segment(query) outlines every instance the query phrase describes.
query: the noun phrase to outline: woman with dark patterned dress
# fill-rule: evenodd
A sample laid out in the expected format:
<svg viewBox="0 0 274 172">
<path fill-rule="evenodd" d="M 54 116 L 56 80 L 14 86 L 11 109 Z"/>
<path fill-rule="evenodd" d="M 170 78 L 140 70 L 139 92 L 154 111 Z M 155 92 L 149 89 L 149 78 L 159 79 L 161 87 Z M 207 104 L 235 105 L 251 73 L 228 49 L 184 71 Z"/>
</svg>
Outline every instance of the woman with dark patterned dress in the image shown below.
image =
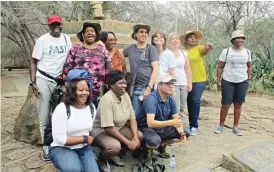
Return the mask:
<svg viewBox="0 0 274 172">
<path fill-rule="evenodd" d="M 94 23 L 84 22 L 82 29 L 77 35 L 77 36 L 81 43 L 73 45 L 68 54 L 67 60 L 64 65 L 64 75 L 66 76 L 68 72 L 72 69 L 77 68 L 85 69 L 92 74 L 93 84 L 91 91 L 91 100 L 97 108 L 98 103 L 99 91 L 100 87 L 104 84 L 106 75 L 113 69 L 111 59 L 108 54 L 107 49 L 102 44 L 97 43 L 101 37 L 100 33 L 101 31 L 101 27 L 99 23 Z"/>
</svg>

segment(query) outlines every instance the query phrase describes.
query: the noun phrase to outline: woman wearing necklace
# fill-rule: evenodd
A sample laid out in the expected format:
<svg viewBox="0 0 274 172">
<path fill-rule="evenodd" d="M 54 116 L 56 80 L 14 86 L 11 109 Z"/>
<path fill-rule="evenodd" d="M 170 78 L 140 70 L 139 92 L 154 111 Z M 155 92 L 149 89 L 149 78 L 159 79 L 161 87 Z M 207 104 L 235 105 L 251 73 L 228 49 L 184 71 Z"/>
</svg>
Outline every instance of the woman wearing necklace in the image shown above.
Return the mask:
<svg viewBox="0 0 274 172">
<path fill-rule="evenodd" d="M 190 66 L 192 75 L 192 89 L 193 90 L 188 93 L 187 102 L 189 117 L 190 135 L 194 136 L 197 135 L 198 129 L 198 121 L 200 113 L 200 103 L 203 92 L 206 86 L 206 71 L 204 61 L 204 57 L 207 53 L 213 49 L 213 47 L 210 43 L 205 46 L 201 46 L 200 44 L 202 40 L 202 32 L 198 31 L 187 31 L 186 33 L 180 36 L 181 44 L 185 47 L 185 51 L 188 53 L 188 57 L 190 62 Z"/>
<path fill-rule="evenodd" d="M 101 26 L 97 23 L 93 23 L 85 22 L 81 30 L 77 35 L 77 36 L 81 43 L 73 45 L 73 46 L 69 52 L 67 59 L 64 65 L 64 75 L 67 75 L 70 69 L 79 68 L 85 69 L 92 74 L 93 84 L 91 91 L 91 97 L 92 101 L 97 108 L 98 103 L 99 91 L 100 87 L 104 84 L 105 76 L 113 69 L 112 65 L 111 60 L 105 47 L 97 42 L 100 40 L 101 36 L 100 34 L 101 30 Z"/>
<path fill-rule="evenodd" d="M 111 56 L 112 65 L 114 69 L 122 71 L 126 73 L 127 72 L 125 64 L 125 59 L 121 52 L 120 52 L 116 46 L 117 39 L 115 34 L 111 31 L 103 31 L 101 34 L 101 40 L 104 44 L 109 53 L 110 58 Z"/>
</svg>

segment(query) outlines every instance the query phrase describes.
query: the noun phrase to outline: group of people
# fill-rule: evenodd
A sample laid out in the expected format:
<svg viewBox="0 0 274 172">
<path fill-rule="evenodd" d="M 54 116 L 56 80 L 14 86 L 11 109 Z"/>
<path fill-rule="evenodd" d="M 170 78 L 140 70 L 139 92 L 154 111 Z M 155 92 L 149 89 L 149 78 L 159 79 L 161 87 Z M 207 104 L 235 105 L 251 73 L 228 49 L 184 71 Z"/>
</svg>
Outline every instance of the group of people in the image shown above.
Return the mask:
<svg viewBox="0 0 274 172">
<path fill-rule="evenodd" d="M 38 99 L 38 111 L 42 141 L 44 137 L 44 131 L 51 118 L 52 124 L 52 131 L 53 141 L 50 146 L 43 146 L 42 160 L 52 160 L 54 166 L 62 171 L 111 171 L 110 163 L 119 166 L 124 166 L 125 149 L 133 150 L 133 157 L 138 157 L 144 152 L 144 157 L 148 158 L 152 156 L 153 150 L 157 149 L 162 159 L 171 157 L 166 151 L 165 141 L 180 140 L 185 145 L 187 135 L 195 136 L 198 132 L 198 121 L 200 113 L 200 103 L 203 92 L 206 86 L 206 70 L 204 62 L 205 55 L 213 49 L 211 43 L 201 47 L 202 31 L 188 31 L 181 35 L 174 32 L 167 35 L 159 31 L 153 33 L 150 45 L 148 40 L 151 29 L 150 25 L 140 24 L 134 25 L 131 37 L 137 42 L 121 50 L 116 47 L 117 38 L 114 32 L 108 31 L 101 31 L 101 24 L 85 22 L 81 30 L 77 35 L 80 42 L 72 46 L 69 36 L 61 32 L 63 26 L 61 16 L 53 15 L 48 18 L 48 24 L 50 32 L 37 39 L 31 59 L 30 70 L 31 86 L 35 95 Z M 220 115 L 220 124 L 215 132 L 219 134 L 223 131 L 223 126 L 230 105 L 234 103 L 234 122 L 233 133 L 241 135 L 238 125 L 241 111 L 241 106 L 245 99 L 248 83 L 251 79 L 251 52 L 243 47 L 245 37 L 240 30 L 233 32 L 231 42 L 233 46 L 225 50 L 220 54 L 217 76 L 217 86 L 222 89 L 222 105 Z M 66 80 L 66 90 L 64 94 L 64 99 L 55 109 L 51 117 L 50 112 L 50 105 L 51 95 L 58 83 L 58 79 Z M 127 84 L 125 58 L 129 58 L 131 77 L 130 91 L 126 92 Z M 83 70 L 89 73 L 91 77 L 75 76 L 69 78 L 70 72 L 77 69 Z M 184 127 L 181 119 L 186 106 L 189 114 L 189 128 Z M 104 85 L 110 90 L 101 96 L 100 90 Z M 99 155 L 95 156 L 92 145 L 101 149 Z"/>
</svg>

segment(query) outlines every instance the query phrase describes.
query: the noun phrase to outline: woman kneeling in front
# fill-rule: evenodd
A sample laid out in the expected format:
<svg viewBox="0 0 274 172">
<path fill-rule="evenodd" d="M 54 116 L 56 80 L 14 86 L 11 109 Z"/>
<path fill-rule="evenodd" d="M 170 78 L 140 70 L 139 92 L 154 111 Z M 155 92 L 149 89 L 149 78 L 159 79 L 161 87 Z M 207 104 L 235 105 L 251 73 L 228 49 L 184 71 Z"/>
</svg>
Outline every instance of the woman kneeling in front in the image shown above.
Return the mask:
<svg viewBox="0 0 274 172">
<path fill-rule="evenodd" d="M 91 131 L 93 126 L 93 122 L 95 117 L 96 111 L 95 107 L 90 101 L 90 90 L 89 83 L 85 80 L 81 78 L 75 78 L 68 84 L 67 89 L 65 93 L 65 100 L 57 106 L 53 114 L 52 119 L 52 129 L 53 141 L 49 150 L 50 155 L 54 166 L 63 172 L 99 172 L 98 166 L 96 162 L 94 154 L 90 144 L 93 142 L 93 137 L 89 136 L 89 131 Z"/>
<path fill-rule="evenodd" d="M 94 144 L 102 149 L 102 152 L 99 157 L 99 163 L 100 169 L 104 172 L 110 172 L 111 170 L 110 166 L 108 162 L 110 160 L 114 165 L 121 166 L 125 166 L 118 155 L 122 149 L 121 145 L 131 150 L 137 150 L 140 146 L 141 141 L 143 137 L 142 133 L 138 130 L 135 115 L 129 95 L 127 94 L 125 90 L 127 86 L 127 82 L 125 79 L 125 75 L 122 71 L 114 70 L 107 75 L 106 82 L 110 89 L 101 99 L 99 103 L 98 110 L 96 118 L 94 122 L 94 129 L 92 130 L 92 134 L 94 137 Z M 138 151 L 134 151 L 136 156 Z"/>
</svg>

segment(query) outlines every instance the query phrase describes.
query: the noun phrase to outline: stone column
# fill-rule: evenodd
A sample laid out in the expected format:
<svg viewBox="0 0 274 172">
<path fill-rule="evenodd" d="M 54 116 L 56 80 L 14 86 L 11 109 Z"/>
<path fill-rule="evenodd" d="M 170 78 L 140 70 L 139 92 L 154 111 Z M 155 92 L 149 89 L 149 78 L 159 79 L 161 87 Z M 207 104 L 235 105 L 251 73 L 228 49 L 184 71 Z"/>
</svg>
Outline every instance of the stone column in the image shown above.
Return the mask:
<svg viewBox="0 0 274 172">
<path fill-rule="evenodd" d="M 112 6 L 112 3 L 114 2 L 109 1 L 105 1 L 103 4 L 103 12 L 105 16 L 106 21 L 107 20 L 111 20 L 111 14 L 112 8 L 111 10 Z"/>
<path fill-rule="evenodd" d="M 98 20 L 104 19 L 104 15 L 103 13 L 102 6 L 103 2 L 101 1 L 91 1 L 91 7 L 93 11 L 93 17 L 94 15 L 93 19 Z"/>
</svg>

